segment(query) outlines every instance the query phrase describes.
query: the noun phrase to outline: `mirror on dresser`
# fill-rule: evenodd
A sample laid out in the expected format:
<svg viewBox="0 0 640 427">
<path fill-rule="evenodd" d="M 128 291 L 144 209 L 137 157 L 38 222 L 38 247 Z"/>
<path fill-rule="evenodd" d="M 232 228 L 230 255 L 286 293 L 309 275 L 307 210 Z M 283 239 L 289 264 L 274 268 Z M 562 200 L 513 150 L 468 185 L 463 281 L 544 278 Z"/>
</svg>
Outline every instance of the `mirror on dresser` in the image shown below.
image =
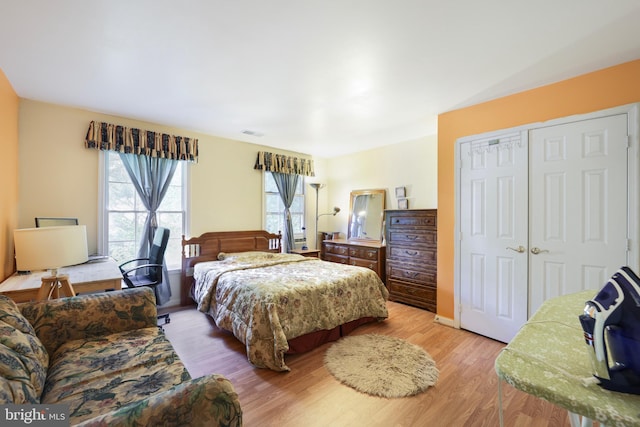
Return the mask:
<svg viewBox="0 0 640 427">
<path fill-rule="evenodd" d="M 385 206 L 385 189 L 378 190 L 359 190 L 351 192 L 350 211 L 347 239 L 327 239 L 322 241 L 321 252 L 321 258 L 326 261 L 363 267 L 371 269 L 385 282 L 386 273 L 385 264 L 385 247 L 382 243 L 383 228 L 382 224 Z"/>
<path fill-rule="evenodd" d="M 385 189 L 374 189 L 370 190 L 357 190 L 351 191 L 348 230 L 348 240 L 381 241 L 383 234 L 383 229 L 382 225 L 384 213 L 386 193 Z"/>
</svg>

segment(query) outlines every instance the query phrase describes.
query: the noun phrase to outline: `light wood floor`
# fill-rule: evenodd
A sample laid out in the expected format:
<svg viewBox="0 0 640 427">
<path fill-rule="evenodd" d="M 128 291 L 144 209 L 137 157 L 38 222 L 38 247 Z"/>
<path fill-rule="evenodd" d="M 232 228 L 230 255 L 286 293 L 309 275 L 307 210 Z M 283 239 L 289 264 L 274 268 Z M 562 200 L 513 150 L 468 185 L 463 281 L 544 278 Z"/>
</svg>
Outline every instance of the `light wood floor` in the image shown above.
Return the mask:
<svg viewBox="0 0 640 427">
<path fill-rule="evenodd" d="M 209 318 L 192 307 L 171 313 L 171 322 L 163 328 L 193 378 L 210 373 L 224 374 L 234 385 L 242 406 L 245 426 L 305 426 L 495 426 L 499 426 L 498 380 L 494 370 L 494 360 L 505 345 L 475 334 L 434 323 L 434 313 L 397 303 L 388 302 L 390 318 L 381 323 L 368 324 L 358 328 L 352 334 L 378 333 L 402 338 L 425 349 L 434 359 L 440 371 L 438 383 L 423 393 L 409 398 L 389 399 L 367 396 L 337 382 L 323 366 L 323 356 L 330 343 L 305 354 L 287 356 L 285 360 L 291 371 L 284 373 L 254 368 L 247 361 L 243 345 L 231 335 L 217 328 Z M 549 403 L 521 392 L 503 383 L 503 402 L 505 426 L 525 427 L 530 426 L 570 426 L 566 412 Z"/>
</svg>

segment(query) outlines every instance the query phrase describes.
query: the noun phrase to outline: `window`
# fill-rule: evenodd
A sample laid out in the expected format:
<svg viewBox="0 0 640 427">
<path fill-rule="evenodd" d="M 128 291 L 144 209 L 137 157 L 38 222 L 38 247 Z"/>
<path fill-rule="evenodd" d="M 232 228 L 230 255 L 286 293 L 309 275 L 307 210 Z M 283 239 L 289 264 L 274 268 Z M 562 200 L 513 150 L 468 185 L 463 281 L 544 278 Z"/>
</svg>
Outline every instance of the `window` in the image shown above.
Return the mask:
<svg viewBox="0 0 640 427">
<path fill-rule="evenodd" d="M 104 154 L 104 178 L 102 220 L 103 227 L 101 248 L 103 253 L 112 257 L 118 262 L 122 262 L 136 258 L 138 247 L 142 234 L 147 212 L 121 161 L 118 153 L 107 150 Z M 186 168 L 187 162 L 180 161 L 174 175 L 170 186 L 157 213 L 158 226 L 170 229 L 170 237 L 165 254 L 165 259 L 168 269 L 181 269 L 181 237 L 185 234 L 186 218 Z"/>
<path fill-rule="evenodd" d="M 271 172 L 265 172 L 264 176 L 265 188 L 265 229 L 272 233 L 284 233 L 284 206 Z M 294 235 L 294 239 L 298 240 L 304 238 L 304 209 L 305 205 L 304 200 L 304 178 L 301 176 L 298 181 L 295 198 L 290 210 Z"/>
</svg>

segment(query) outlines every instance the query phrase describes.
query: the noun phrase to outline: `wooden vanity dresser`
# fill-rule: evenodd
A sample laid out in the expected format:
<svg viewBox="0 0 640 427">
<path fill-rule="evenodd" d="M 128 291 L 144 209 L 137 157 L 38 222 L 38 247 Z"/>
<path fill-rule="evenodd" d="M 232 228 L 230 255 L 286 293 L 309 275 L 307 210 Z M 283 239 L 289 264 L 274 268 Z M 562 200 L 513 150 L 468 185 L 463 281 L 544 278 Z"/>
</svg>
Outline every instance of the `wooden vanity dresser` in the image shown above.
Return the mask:
<svg viewBox="0 0 640 427">
<path fill-rule="evenodd" d="M 379 241 L 357 241 L 342 239 L 324 240 L 322 246 L 321 258 L 326 261 L 365 267 L 369 268 L 376 272 L 383 282 L 385 281 L 385 248 Z"/>
<path fill-rule="evenodd" d="M 390 295 L 390 300 L 405 303 L 436 312 L 437 272 L 437 209 L 415 209 L 411 210 L 385 210 L 386 265 L 387 285 Z"/>
</svg>

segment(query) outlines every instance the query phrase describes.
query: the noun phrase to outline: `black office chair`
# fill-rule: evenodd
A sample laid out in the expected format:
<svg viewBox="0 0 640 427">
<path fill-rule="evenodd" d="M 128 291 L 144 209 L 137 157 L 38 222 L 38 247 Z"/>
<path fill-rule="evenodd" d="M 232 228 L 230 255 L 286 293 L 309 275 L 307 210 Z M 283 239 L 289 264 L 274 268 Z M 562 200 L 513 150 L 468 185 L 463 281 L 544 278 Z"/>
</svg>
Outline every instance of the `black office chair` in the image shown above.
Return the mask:
<svg viewBox="0 0 640 427">
<path fill-rule="evenodd" d="M 168 229 L 159 227 L 156 230 L 148 258 L 139 258 L 130 260 L 123 263 L 119 266 L 122 273 L 124 282 L 128 288 L 134 288 L 144 286 L 152 288 L 157 296 L 157 288 L 162 282 L 164 256 L 170 234 Z M 164 319 L 165 324 L 170 322 L 169 314 L 158 315 L 158 319 Z M 128 264 L 142 261 L 146 262 L 127 269 L 123 268 Z"/>
</svg>

